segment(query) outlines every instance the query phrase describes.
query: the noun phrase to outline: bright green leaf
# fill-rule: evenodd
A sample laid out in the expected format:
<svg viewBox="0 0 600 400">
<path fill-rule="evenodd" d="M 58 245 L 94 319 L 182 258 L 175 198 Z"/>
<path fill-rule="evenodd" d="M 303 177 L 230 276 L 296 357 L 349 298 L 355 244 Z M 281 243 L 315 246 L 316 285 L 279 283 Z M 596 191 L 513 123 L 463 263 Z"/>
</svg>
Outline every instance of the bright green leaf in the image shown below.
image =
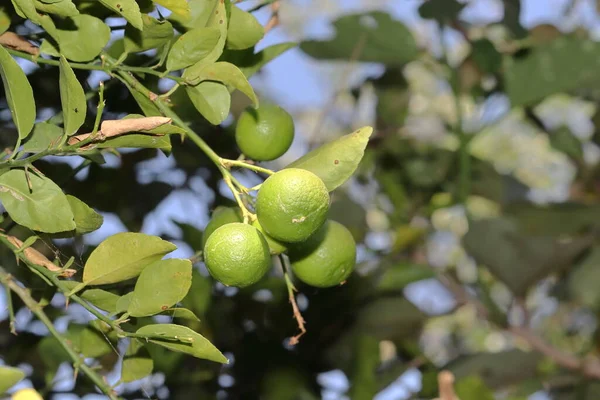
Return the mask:
<svg viewBox="0 0 600 400">
<path fill-rule="evenodd" d="M 11 22 L 10 16 L 9 15 L 4 7 L 0 7 L 0 34 L 4 33 L 5 32 L 9 29 Z"/>
<path fill-rule="evenodd" d="M 74 216 L 74 220 L 76 226 L 75 230 L 77 235 L 80 235 L 94 231 L 100 228 L 103 222 L 103 216 L 99 214 L 85 203 L 74 196 L 67 195 L 67 199 L 69 203 Z"/>
<path fill-rule="evenodd" d="M 239 68 L 233 64 L 226 62 L 217 62 L 215 63 L 206 65 L 200 69 L 192 67 L 186 70 L 183 75 L 186 82 L 192 85 L 196 85 L 204 81 L 210 81 L 219 82 L 231 86 L 245 94 L 253 103 L 255 107 L 258 107 L 258 99 L 252 87 L 245 76 Z"/>
<path fill-rule="evenodd" d="M 135 0 L 99 0 L 99 2 L 109 9 L 115 12 L 125 18 L 131 25 L 142 31 L 143 27 L 142 17 L 139 6 Z"/>
<path fill-rule="evenodd" d="M 410 31 L 402 22 L 395 20 L 387 13 L 379 11 L 374 11 L 369 13 L 346 15 L 332 22 L 336 31 L 336 35 L 333 39 L 324 41 L 304 41 L 300 46 L 302 50 L 314 58 L 323 59 L 340 59 L 382 63 L 388 65 L 402 65 L 415 59 L 418 54 L 418 49 L 414 38 Z"/>
<path fill-rule="evenodd" d="M 229 49 L 238 50 L 246 49 L 252 47 L 262 39 L 264 35 L 264 28 L 253 15 L 235 6 L 232 6 L 228 29 L 226 45 Z"/>
<path fill-rule="evenodd" d="M 153 370 L 154 366 L 153 360 L 148 356 L 125 356 L 122 363 L 121 374 L 121 381 L 125 383 L 132 382 L 143 378 L 151 374 Z"/>
<path fill-rule="evenodd" d="M 131 300 L 133 296 L 133 292 L 130 292 L 126 294 L 121 296 L 118 300 L 116 306 L 115 312 L 118 313 L 122 313 L 126 312 L 129 306 Z"/>
<path fill-rule="evenodd" d="M 24 169 L 14 169 L 0 175 L 0 200 L 13 220 L 17 223 L 33 230 L 49 233 L 54 233 L 68 231 L 75 229 L 74 216 L 66 196 L 54 182 L 48 178 L 39 176 L 30 172 L 28 176 L 32 187 L 30 191 Z"/>
<path fill-rule="evenodd" d="M 34 124 L 33 130 L 22 148 L 23 151 L 35 153 L 43 151 L 53 147 L 59 143 L 63 133 L 63 129 L 56 125 L 46 122 L 43 122 Z"/>
<path fill-rule="evenodd" d="M 25 377 L 25 373 L 21 370 L 17 368 L 7 367 L 0 367 L 0 394 L 4 393 L 13 386 L 15 385 Z"/>
<path fill-rule="evenodd" d="M 231 102 L 231 96 L 229 91 L 226 86 L 217 82 L 205 81 L 195 86 L 186 86 L 186 92 L 194 106 L 207 121 L 214 125 L 218 125 L 226 119 L 229 114 Z"/>
<path fill-rule="evenodd" d="M 372 127 L 364 127 L 352 133 L 341 137 L 318 148 L 312 151 L 290 164 L 285 168 L 299 168 L 308 170 L 314 173 L 324 181 L 328 189 L 331 191 L 340 186 L 350 178 L 358 166 L 362 158 L 369 139 L 373 131 Z"/>
<path fill-rule="evenodd" d="M 154 324 L 147 325 L 139 329 L 136 333 L 153 339 L 146 339 L 150 342 L 167 348 L 171 350 L 188 354 L 198 358 L 205 359 L 221 363 L 228 363 L 227 358 L 213 345 L 206 338 L 187 327 L 171 324 Z"/>
<path fill-rule="evenodd" d="M 80 14 L 76 7 L 74 3 L 70 0 L 65 0 L 49 2 L 45 1 L 35 0 L 35 8 L 39 11 L 64 17 L 70 17 Z"/>
<path fill-rule="evenodd" d="M 255 53 L 253 48 L 242 50 L 225 50 L 221 58 L 221 61 L 226 61 L 236 65 L 244 74 L 248 78 L 260 70 L 265 65 L 286 51 L 297 46 L 298 43 L 288 42 L 273 45 L 263 49 L 257 53 Z"/>
<path fill-rule="evenodd" d="M 55 32 L 52 36 L 58 44 L 58 48 L 48 40 L 44 40 L 40 48 L 41 52 L 57 57 L 61 54 L 71 61 L 82 62 L 93 60 L 99 54 L 109 41 L 110 37 L 110 28 L 101 20 L 88 14 L 80 14 L 64 21 L 57 27 Z"/>
<path fill-rule="evenodd" d="M 158 237 L 139 233 L 126 232 L 113 235 L 104 240 L 90 255 L 85 265 L 83 275 L 83 283 L 90 285 L 98 285 L 118 282 L 133 278 L 139 275 L 146 266 L 160 259 L 165 255 L 175 250 L 177 246 Z"/>
<path fill-rule="evenodd" d="M 146 14 L 142 14 L 143 30 L 133 29 L 129 24 L 125 29 L 124 46 L 124 50 L 129 53 L 139 52 L 160 47 L 170 42 L 173 37 L 173 28 L 169 21 L 164 20 L 160 21 Z"/>
<path fill-rule="evenodd" d="M 190 261 L 186 259 L 169 259 L 157 261 L 147 266 L 141 273 L 136 283 L 132 298 L 127 311 L 130 316 L 139 317 L 154 315 L 169 308 L 183 299 L 186 295 L 190 288 L 192 279 L 192 265 Z"/>
<path fill-rule="evenodd" d="M 60 70 L 59 82 L 61 101 L 64 121 L 65 133 L 71 135 L 77 132 L 85 120 L 87 109 L 87 104 L 85 94 L 83 89 L 65 57 L 61 55 L 59 72 Z"/>
<path fill-rule="evenodd" d="M 190 30 L 176 39 L 172 46 L 167 59 L 167 70 L 177 70 L 185 68 L 192 65 L 208 56 L 212 52 L 219 42 L 221 33 L 218 27 L 202 27 Z"/>
<path fill-rule="evenodd" d="M 192 29 L 199 27 L 205 27 L 215 8 L 219 0 L 202 0 L 200 1 L 196 0 L 190 1 L 184 0 L 158 0 L 155 2 L 166 3 L 181 3 L 185 1 L 189 7 L 189 15 L 186 13 L 182 15 L 175 12 L 168 17 L 170 20 L 183 27 L 183 28 Z"/>
<path fill-rule="evenodd" d="M 151 0 L 155 3 L 169 9 L 171 12 L 184 20 L 188 20 L 191 18 L 190 9 L 190 5 L 187 0 Z M 193 3 L 204 3 L 204 1 L 200 2 L 196 1 Z"/>
<path fill-rule="evenodd" d="M 25 74 L 21 68 L 4 47 L 0 46 L 0 74 L 2 78 L 6 98 L 12 117 L 13 121 L 18 131 L 20 139 L 28 136 L 32 129 L 36 118 L 36 111 L 35 102 L 31 86 Z"/>
</svg>

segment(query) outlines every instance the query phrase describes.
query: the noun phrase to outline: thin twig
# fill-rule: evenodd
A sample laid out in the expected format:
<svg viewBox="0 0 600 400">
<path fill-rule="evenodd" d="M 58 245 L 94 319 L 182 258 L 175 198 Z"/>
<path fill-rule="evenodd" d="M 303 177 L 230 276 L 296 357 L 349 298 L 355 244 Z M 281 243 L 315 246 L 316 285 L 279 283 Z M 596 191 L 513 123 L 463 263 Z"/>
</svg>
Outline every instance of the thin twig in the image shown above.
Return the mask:
<svg viewBox="0 0 600 400">
<path fill-rule="evenodd" d="M 439 400 L 458 400 L 454 390 L 454 383 L 455 379 L 453 374 L 449 371 L 445 370 L 439 373 L 437 378 L 438 380 Z"/>
<path fill-rule="evenodd" d="M 271 10 L 272 11 L 271 16 L 264 28 L 265 34 L 266 34 L 274 28 L 279 25 L 280 21 L 279 14 L 280 5 L 280 1 L 276 0 L 270 4 Z"/>
<path fill-rule="evenodd" d="M 291 346 L 298 344 L 300 337 L 304 335 L 307 331 L 305 327 L 305 321 L 300 311 L 295 298 L 294 292 L 297 292 L 297 290 L 293 284 L 289 275 L 289 263 L 287 259 L 284 255 L 280 255 L 279 258 L 284 275 L 284 279 L 287 287 L 289 300 L 292 306 L 293 316 L 297 322 L 300 333 L 290 338 L 289 343 Z"/>
</svg>

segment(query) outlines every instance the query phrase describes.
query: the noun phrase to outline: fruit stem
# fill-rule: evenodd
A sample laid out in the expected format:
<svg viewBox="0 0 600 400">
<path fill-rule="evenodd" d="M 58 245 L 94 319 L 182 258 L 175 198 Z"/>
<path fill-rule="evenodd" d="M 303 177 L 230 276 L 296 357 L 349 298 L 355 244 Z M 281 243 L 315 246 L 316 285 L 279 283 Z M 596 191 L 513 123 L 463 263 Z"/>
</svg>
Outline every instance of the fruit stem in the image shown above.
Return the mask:
<svg viewBox="0 0 600 400">
<path fill-rule="evenodd" d="M 292 306 L 293 315 L 297 322 L 300 333 L 290 338 L 289 344 L 294 345 L 298 344 L 300 337 L 304 335 L 307 331 L 305 327 L 305 321 L 300 311 L 295 298 L 294 292 L 297 292 L 297 290 L 293 284 L 289 275 L 290 266 L 289 261 L 285 255 L 281 254 L 279 256 L 280 263 L 283 271 L 285 281 L 287 288 L 289 300 Z"/>
<path fill-rule="evenodd" d="M 234 185 L 232 181 L 232 176 L 229 174 L 225 175 L 225 173 L 223 177 L 225 183 L 230 189 L 236 201 L 242 212 L 243 220 L 244 223 L 250 223 L 256 219 L 256 217 L 253 213 L 248 210 L 241 198 L 238 190 Z"/>
<path fill-rule="evenodd" d="M 225 159 L 221 158 L 221 165 L 229 170 L 232 167 L 238 167 L 243 168 L 270 175 L 274 174 L 275 172 L 269 169 L 265 168 L 244 161 Z"/>
</svg>

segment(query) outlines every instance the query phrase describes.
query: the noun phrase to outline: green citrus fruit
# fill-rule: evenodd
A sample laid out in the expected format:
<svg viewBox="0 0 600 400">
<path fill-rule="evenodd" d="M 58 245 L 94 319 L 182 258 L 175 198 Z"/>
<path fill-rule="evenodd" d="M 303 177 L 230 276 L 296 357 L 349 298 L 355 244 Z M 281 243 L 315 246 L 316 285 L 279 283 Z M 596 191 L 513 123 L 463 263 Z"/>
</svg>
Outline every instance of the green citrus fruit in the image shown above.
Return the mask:
<svg viewBox="0 0 600 400">
<path fill-rule="evenodd" d="M 266 233 L 258 221 L 257 219 L 252 222 L 252 226 L 256 227 L 263 235 L 267 241 L 270 251 L 272 255 L 277 255 L 282 253 L 287 250 L 287 246 L 283 243 L 275 239 Z"/>
<path fill-rule="evenodd" d="M 258 192 L 256 202 L 256 210 L 259 223 L 269 235 L 278 240 L 291 243 L 304 241 L 320 228 L 326 220 L 330 202 L 329 193 L 323 181 L 312 172 L 301 169 L 290 168 L 282 170 L 272 175 L 264 181 Z"/>
<path fill-rule="evenodd" d="M 202 248 L 204 248 L 207 240 L 212 233 L 218 228 L 226 224 L 243 221 L 241 210 L 237 207 L 233 207 L 217 206 L 213 212 L 211 219 L 205 228 L 202 237 Z"/>
<path fill-rule="evenodd" d="M 356 245 L 351 233 L 344 225 L 332 220 L 328 220 L 321 229 L 305 242 L 290 247 L 288 253 L 294 275 L 300 280 L 312 286 L 324 288 L 338 285 L 347 279 L 353 271 L 356 261 Z"/>
<path fill-rule="evenodd" d="M 276 105 L 265 104 L 256 109 L 249 107 L 240 115 L 237 122 L 235 135 L 237 144 L 241 151 L 249 158 L 258 161 L 269 161 L 280 157 L 288 150 L 292 143 L 294 136 L 294 123 L 290 114 L 282 108 Z"/>
<path fill-rule="evenodd" d="M 255 227 L 244 223 L 234 222 L 219 227 L 209 237 L 204 248 L 204 259 L 207 269 L 214 278 L 227 286 L 246 287 L 259 281 L 265 274 L 271 266 L 271 257 L 266 239 Z"/>
</svg>

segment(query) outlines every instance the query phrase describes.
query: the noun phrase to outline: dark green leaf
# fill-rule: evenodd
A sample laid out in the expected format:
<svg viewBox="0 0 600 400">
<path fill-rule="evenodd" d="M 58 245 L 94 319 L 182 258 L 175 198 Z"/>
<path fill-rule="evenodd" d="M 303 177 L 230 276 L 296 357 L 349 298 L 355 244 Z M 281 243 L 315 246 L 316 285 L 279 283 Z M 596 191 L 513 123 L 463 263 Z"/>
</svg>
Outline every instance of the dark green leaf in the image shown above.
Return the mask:
<svg viewBox="0 0 600 400">
<path fill-rule="evenodd" d="M 373 131 L 372 127 L 364 127 L 352 133 L 341 137 L 318 148 L 310 152 L 287 166 L 286 168 L 299 168 L 311 171 L 321 178 L 331 192 L 349 179 L 355 171 L 363 157 L 366 146 Z"/>
<path fill-rule="evenodd" d="M 124 357 L 121 370 L 121 381 L 125 383 L 132 382 L 143 378 L 151 374 L 154 366 L 153 361 L 148 352 L 138 340 L 132 340 L 131 341 Z"/>
<path fill-rule="evenodd" d="M 418 9 L 420 16 L 425 19 L 433 19 L 442 23 L 447 23 L 455 20 L 466 5 L 460 3 L 455 0 L 427 0 Z"/>
<path fill-rule="evenodd" d="M 28 138 L 22 148 L 22 151 L 36 153 L 46 150 L 58 145 L 63 134 L 63 129 L 56 125 L 45 122 L 41 122 L 34 125 L 32 133 Z"/>
<path fill-rule="evenodd" d="M 19 224 L 36 231 L 51 233 L 70 231 L 76 228 L 74 216 L 66 196 L 58 186 L 48 178 L 39 176 L 33 173 L 28 174 L 31 185 L 31 191 L 28 185 L 25 171 L 20 169 L 14 169 L 0 175 L 0 200 L 13 220 Z"/>
<path fill-rule="evenodd" d="M 137 277 L 146 266 L 160 259 L 165 255 L 175 250 L 176 246 L 157 237 L 139 233 L 125 232 L 113 235 L 104 240 L 90 255 L 85 265 L 83 275 L 83 283 L 90 285 L 98 285 L 118 282 Z"/>
<path fill-rule="evenodd" d="M 136 333 L 147 337 L 149 342 L 165 347 L 171 350 L 188 354 L 198 358 L 204 359 L 227 364 L 228 362 L 227 358 L 203 336 L 186 327 L 172 324 L 155 324 L 153 325 L 147 325 L 139 329 Z"/>
<path fill-rule="evenodd" d="M 399 263 L 386 268 L 379 280 L 377 287 L 378 291 L 399 291 L 411 283 L 435 277 L 435 272 L 429 267 L 417 264 Z"/>
<path fill-rule="evenodd" d="M 597 285 L 600 274 L 600 250 L 600 246 L 594 246 L 589 254 L 582 262 L 577 265 L 569 276 L 568 285 L 571 297 L 584 306 L 589 307 L 595 310 L 600 309 L 600 292 Z"/>
<path fill-rule="evenodd" d="M 170 42 L 173 36 L 173 27 L 168 21 L 164 20 L 160 21 L 146 14 L 142 15 L 143 28 L 141 31 L 132 27 L 131 25 L 127 25 L 125 30 L 124 45 L 124 51 L 131 53 L 139 52 L 160 47 Z"/>
<path fill-rule="evenodd" d="M 333 39 L 325 41 L 305 41 L 301 43 L 300 48 L 312 57 L 320 59 L 341 59 L 383 63 L 387 65 L 402 65 L 414 59 L 418 53 L 417 45 L 413 36 L 406 26 L 399 21 L 392 19 L 388 13 L 376 11 L 370 13 L 346 15 L 336 20 L 333 24 L 337 34 Z"/>
<path fill-rule="evenodd" d="M 26 138 L 32 129 L 36 118 L 36 107 L 32 88 L 25 74 L 21 68 L 4 47 L 0 46 L 0 74 L 2 78 L 6 98 L 12 117 L 13 121 L 17 129 L 20 138 Z"/>
<path fill-rule="evenodd" d="M 254 48 L 251 48 L 243 50 L 225 50 L 221 58 L 221 61 L 226 61 L 236 65 L 244 74 L 246 77 L 250 77 L 260 70 L 265 65 L 286 51 L 297 46 L 297 43 L 290 42 L 273 45 L 265 48 L 257 53 L 254 53 Z"/>
</svg>

